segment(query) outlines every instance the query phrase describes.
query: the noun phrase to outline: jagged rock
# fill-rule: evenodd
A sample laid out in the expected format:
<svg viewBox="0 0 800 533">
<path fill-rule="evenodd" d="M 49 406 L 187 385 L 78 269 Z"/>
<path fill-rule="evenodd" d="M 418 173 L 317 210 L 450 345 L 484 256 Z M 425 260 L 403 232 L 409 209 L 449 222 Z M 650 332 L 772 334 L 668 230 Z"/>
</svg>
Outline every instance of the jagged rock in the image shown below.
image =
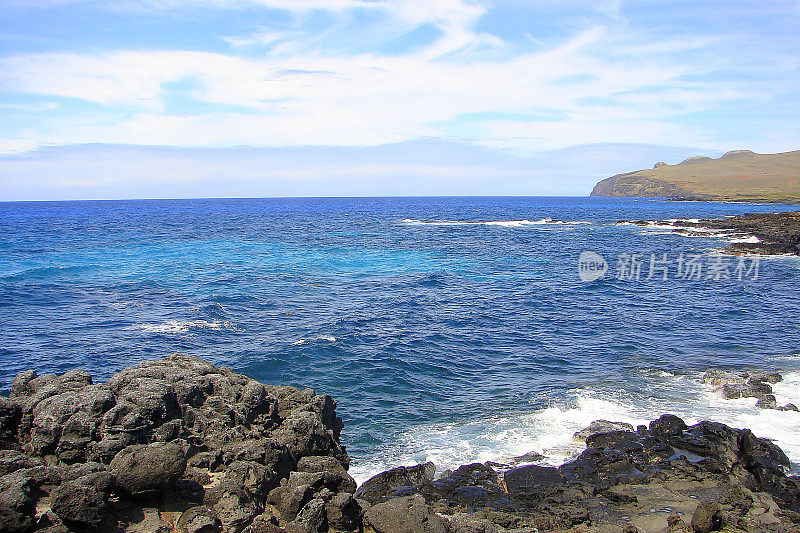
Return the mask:
<svg viewBox="0 0 800 533">
<path fill-rule="evenodd" d="M 227 466 L 225 473 L 220 486 L 225 487 L 229 486 L 242 488 L 246 490 L 251 494 L 263 500 L 272 488 L 274 488 L 277 484 L 276 474 L 264 466 L 256 462 L 250 461 L 236 461 Z"/>
<path fill-rule="evenodd" d="M 24 533 L 29 531 L 32 529 L 34 522 L 33 515 L 21 512 L 11 508 L 6 507 L 0 504 L 0 531 L 7 533 Z"/>
<path fill-rule="evenodd" d="M 381 473 L 364 482 L 355 493 L 356 497 L 374 503 L 378 503 L 391 498 L 397 490 L 407 487 L 413 487 L 433 480 L 436 469 L 434 463 L 428 462 L 410 467 L 398 467 Z"/>
<path fill-rule="evenodd" d="M 756 382 L 750 381 L 743 384 L 725 384 L 722 388 L 722 394 L 724 399 L 751 398 L 763 399 L 772 394 L 772 388 L 769 384 L 762 382 Z"/>
<path fill-rule="evenodd" d="M 4 476 L 22 469 L 33 468 L 37 466 L 41 466 L 43 463 L 42 459 L 32 457 L 20 451 L 14 450 L 0 450 L 0 476 Z"/>
<path fill-rule="evenodd" d="M 549 490 L 554 486 L 564 485 L 564 481 L 557 467 L 546 467 L 534 465 L 528 465 L 511 470 L 505 473 L 503 479 L 508 492 L 512 494 L 522 492 L 531 493 L 543 489 Z"/>
<path fill-rule="evenodd" d="M 756 402 L 756 407 L 763 409 L 777 409 L 777 404 L 775 396 L 771 394 L 767 394 Z"/>
<path fill-rule="evenodd" d="M 296 471 L 301 472 L 313 473 L 320 472 L 328 472 L 344 476 L 348 476 L 347 471 L 337 458 L 329 456 L 308 456 L 300 459 L 297 463 Z"/>
<path fill-rule="evenodd" d="M 27 469 L 21 469 L 0 478 L 0 524 L 6 524 L 10 531 L 16 531 L 17 527 L 13 523 L 26 524 L 32 523 L 36 503 L 35 492 L 43 483 L 48 472 L 46 466 Z"/>
<path fill-rule="evenodd" d="M 86 529 L 140 533 L 175 531 L 235 533 L 398 531 L 442 531 L 485 533 L 580 529 L 587 526 L 620 527 L 616 517 L 630 516 L 629 528 L 681 530 L 698 510 L 697 499 L 719 501 L 713 520 L 747 530 L 793 531 L 794 509 L 800 507 L 800 479 L 784 473 L 790 461 L 776 445 L 747 431 L 708 421 L 688 426 L 677 416 L 665 415 L 645 426 L 613 425 L 586 429 L 586 448 L 578 457 L 557 468 L 532 465 L 511 469 L 501 476 L 488 464 L 466 464 L 435 479 L 433 463 L 393 469 L 371 478 L 358 489 L 347 471 L 349 459 L 338 439 L 342 426 L 331 397 L 289 387 L 264 385 L 196 358 L 175 355 L 121 371 L 103 384 L 93 384 L 89 375 L 76 370 L 60 376 L 22 373 L 14 381 L 11 398 L 0 401 L 0 531 L 27 531 L 34 527 L 52 533 Z M 761 404 L 772 406 L 767 388 L 780 377 L 763 371 L 731 374 L 707 373 L 709 383 L 764 393 Z M 670 502 L 667 511 L 659 511 L 660 502 Z"/>
<path fill-rule="evenodd" d="M 360 508 L 351 497 L 356 485 L 346 471 L 350 460 L 338 439 L 343 424 L 336 415 L 334 399 L 307 389 L 266 385 L 188 355 L 174 354 L 160 360 L 146 362 L 120 371 L 103 384 L 93 384 L 90 375 L 77 369 L 60 375 L 23 372 L 13 380 L 10 397 L 0 399 L 0 477 L 0 519 L 29 526 L 38 500 L 50 494 L 59 494 L 59 514 L 51 510 L 41 518 L 53 522 L 48 527 L 66 529 L 66 522 L 88 524 L 101 515 L 112 521 L 95 527 L 152 533 L 167 528 L 156 507 L 184 510 L 184 525 L 200 531 L 240 531 L 264 511 L 266 496 L 293 472 L 308 486 L 310 498 L 295 509 L 290 522 L 310 499 L 323 498 L 323 521 L 329 522 L 328 513 L 345 530 L 355 530 L 360 524 Z M 74 494 L 92 495 L 82 499 L 81 519 L 72 498 Z"/>
<path fill-rule="evenodd" d="M 21 416 L 21 408 L 16 402 L 4 397 L 0 397 L 0 450 L 9 447 L 13 447 L 14 435 L 16 428 L 19 423 Z"/>
<path fill-rule="evenodd" d="M 274 524 L 271 520 L 272 517 L 265 515 L 260 515 L 254 519 L 252 523 L 243 530 L 242 533 L 285 533 L 286 530 Z"/>
<path fill-rule="evenodd" d="M 325 512 L 329 528 L 340 531 L 352 531 L 358 529 L 360 523 L 361 507 L 351 493 L 342 492 L 335 495 L 325 503 Z"/>
<path fill-rule="evenodd" d="M 220 493 L 213 505 L 214 513 L 219 519 L 225 531 L 231 530 L 235 531 L 249 524 L 258 515 L 263 511 L 263 503 L 255 498 L 250 493 L 243 489 L 235 487 L 228 487 Z"/>
<path fill-rule="evenodd" d="M 767 372 L 759 371 L 749 373 L 750 379 L 754 381 L 759 381 L 774 384 L 782 381 L 782 375 L 777 372 Z"/>
<path fill-rule="evenodd" d="M 716 387 L 720 387 L 726 384 L 743 384 L 747 382 L 748 376 L 746 372 L 739 372 L 715 369 L 709 369 L 704 374 L 702 378 L 702 382 Z"/>
<path fill-rule="evenodd" d="M 285 526 L 285 530 L 289 533 L 315 533 L 322 530 L 325 519 L 325 503 L 323 499 L 319 498 L 315 498 L 307 503 L 300 511 L 294 520 Z"/>
<path fill-rule="evenodd" d="M 393 499 L 374 506 L 367 510 L 364 516 L 364 533 L 448 533 L 447 523 L 435 514 L 420 495 L 414 495 Z"/>
<path fill-rule="evenodd" d="M 725 399 L 731 399 L 752 397 L 758 399 L 757 406 L 763 408 L 774 408 L 775 399 L 772 395 L 772 384 L 780 382 L 782 378 L 781 374 L 776 372 L 756 371 L 730 371 L 715 369 L 710 369 L 703 374 L 702 382 L 718 387 Z"/>
<path fill-rule="evenodd" d="M 453 507 L 460 508 L 477 509 L 493 504 L 507 496 L 504 483 L 500 477 L 489 464 L 474 463 L 467 465 L 463 465 L 452 472 L 447 473 L 436 479 L 416 486 L 397 489 L 392 493 L 394 497 L 405 496 L 420 492 L 428 500 L 441 502 Z"/>
<path fill-rule="evenodd" d="M 614 422 L 602 419 L 591 422 L 589 426 L 573 434 L 573 439 L 577 441 L 586 441 L 587 438 L 598 433 L 605 433 L 615 431 L 633 431 L 633 427 L 631 424 L 622 422 Z"/>
</svg>

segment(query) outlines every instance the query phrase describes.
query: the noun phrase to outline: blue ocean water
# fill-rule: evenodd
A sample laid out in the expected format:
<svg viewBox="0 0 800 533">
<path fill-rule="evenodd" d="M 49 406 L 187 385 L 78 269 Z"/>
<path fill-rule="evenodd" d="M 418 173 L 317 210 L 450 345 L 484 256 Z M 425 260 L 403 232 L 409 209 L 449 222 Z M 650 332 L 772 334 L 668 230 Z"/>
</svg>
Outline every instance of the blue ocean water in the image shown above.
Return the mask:
<svg viewBox="0 0 800 533">
<path fill-rule="evenodd" d="M 536 449 L 556 462 L 571 454 L 570 432 L 594 417 L 642 421 L 669 409 L 689 418 L 717 418 L 771 433 L 800 462 L 800 448 L 792 448 L 800 423 L 795 413 L 764 413 L 746 401 L 724 402 L 697 383 L 696 375 L 708 366 L 798 368 L 800 339 L 800 260 L 788 257 L 761 260 L 757 279 L 645 279 L 615 279 L 614 268 L 618 255 L 637 253 L 642 257 L 713 252 L 727 243 L 721 238 L 691 238 L 614 223 L 626 219 L 700 218 L 786 210 L 785 206 L 625 199 L 623 198 L 379 198 L 251 199 L 0 203 L 0 389 L 7 391 L 14 374 L 28 368 L 54 373 L 81 366 L 101 380 L 124 366 L 178 351 L 207 358 L 265 382 L 310 387 L 334 396 L 345 424 L 343 438 L 354 461 L 353 473 L 359 480 L 391 464 L 431 459 L 446 467 L 472 460 L 497 460 Z M 585 250 L 596 251 L 610 262 L 609 276 L 584 284 L 578 278 L 578 255 Z M 775 392 L 795 399 L 795 373 Z"/>
</svg>

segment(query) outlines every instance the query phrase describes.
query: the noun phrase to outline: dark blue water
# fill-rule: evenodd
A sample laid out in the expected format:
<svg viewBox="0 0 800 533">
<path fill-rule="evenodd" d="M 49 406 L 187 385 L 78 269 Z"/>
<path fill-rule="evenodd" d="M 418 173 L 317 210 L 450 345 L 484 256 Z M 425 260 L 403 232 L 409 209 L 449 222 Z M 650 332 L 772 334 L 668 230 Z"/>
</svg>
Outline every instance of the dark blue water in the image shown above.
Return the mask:
<svg viewBox="0 0 800 533">
<path fill-rule="evenodd" d="M 24 203 L 0 203 L 0 388 L 7 390 L 13 375 L 26 368 L 55 372 L 82 366 L 101 379 L 126 365 L 178 351 L 201 356 L 266 382 L 312 387 L 336 397 L 345 425 L 344 439 L 352 456 L 364 464 L 390 454 L 416 428 L 436 428 L 529 413 L 560 402 L 575 389 L 642 391 L 655 370 L 680 374 L 716 365 L 760 365 L 796 354 L 800 339 L 799 262 L 791 257 L 760 262 L 758 280 L 618 280 L 613 277 L 582 284 L 577 275 L 577 255 L 583 250 L 597 251 L 613 264 L 619 253 L 706 253 L 726 244 L 719 239 L 656 235 L 634 226 L 613 225 L 619 219 L 697 218 L 783 210 L 782 206 L 585 198 L 371 198 L 367 199 L 265 199 Z M 424 222 L 538 221 L 547 218 L 584 224 L 428 224 Z"/>
</svg>

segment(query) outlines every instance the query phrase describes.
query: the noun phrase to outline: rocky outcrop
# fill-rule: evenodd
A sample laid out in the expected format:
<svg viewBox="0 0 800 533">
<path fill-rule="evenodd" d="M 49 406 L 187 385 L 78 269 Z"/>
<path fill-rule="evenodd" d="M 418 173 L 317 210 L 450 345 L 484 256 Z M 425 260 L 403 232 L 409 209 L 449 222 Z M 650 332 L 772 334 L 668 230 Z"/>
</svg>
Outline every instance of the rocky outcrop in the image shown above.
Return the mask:
<svg viewBox="0 0 800 533">
<path fill-rule="evenodd" d="M 725 249 L 726 253 L 737 255 L 800 255 L 800 210 L 779 213 L 769 213 L 747 214 L 718 219 L 676 219 L 656 221 L 640 220 L 618 221 L 617 224 L 631 224 L 643 227 L 657 227 L 661 230 L 670 226 L 675 234 L 693 237 L 715 237 L 728 239 L 732 242 Z"/>
<path fill-rule="evenodd" d="M 710 369 L 703 374 L 702 382 L 711 385 L 726 399 L 757 398 L 756 406 L 765 409 L 776 409 L 786 411 L 798 411 L 798 407 L 791 403 L 778 407 L 771 385 L 782 381 L 781 373 L 774 372 L 752 371 L 737 371 Z"/>
<path fill-rule="evenodd" d="M 361 509 L 353 497 L 355 482 L 347 473 L 349 459 L 338 438 L 342 426 L 332 397 L 285 386 L 269 386 L 196 358 L 178 354 L 121 371 L 102 384 L 95 384 L 86 372 L 71 371 L 59 376 L 25 372 L 14 378 L 9 398 L 0 398 L 0 531 L 116 531 L 157 532 L 270 531 L 282 526 L 288 531 L 358 531 Z"/>
<path fill-rule="evenodd" d="M 700 220 L 697 224 L 702 227 L 722 231 L 738 232 L 755 236 L 759 242 L 739 242 L 731 244 L 727 250 L 733 253 L 770 255 L 779 254 L 800 254 L 800 211 L 789 211 L 791 212 L 749 214 L 720 219 Z"/>
<path fill-rule="evenodd" d="M 691 426 L 669 414 L 635 429 L 624 423 L 597 420 L 575 436 L 586 441 L 584 453 L 559 467 L 528 464 L 496 471 L 492 464 L 470 463 L 436 477 L 433 463 L 395 468 L 375 476 L 358 487 L 347 472 L 349 459 L 338 438 L 342 426 L 331 397 L 289 387 L 269 386 L 195 358 L 177 354 L 122 371 L 100 385 L 80 370 L 57 376 L 24 372 L 14 380 L 10 397 L 0 401 L 0 532 L 55 532 L 305 533 L 316 532 L 417 533 L 486 533 L 554 531 L 800 531 L 800 479 L 785 474 L 790 461 L 776 445 L 747 431 L 708 421 Z M 780 379 L 779 374 L 708 372 L 707 382 L 717 387 L 734 386 L 743 394 L 767 394 L 763 387 Z M 519 462 L 542 459 L 528 453 Z"/>
<path fill-rule="evenodd" d="M 450 531 L 712 531 L 799 531 L 800 479 L 784 474 L 789 461 L 779 448 L 766 439 L 759 439 L 746 429 L 735 429 L 719 423 L 703 422 L 689 427 L 677 416 L 665 415 L 644 427 L 595 433 L 586 437 L 586 450 L 575 459 L 559 467 L 530 465 L 512 469 L 502 474 L 483 464 L 466 465 L 442 477 L 431 479 L 426 476 L 403 477 L 397 470 L 389 476 L 385 472 L 364 484 L 370 488 L 370 500 L 421 527 L 423 516 L 445 518 Z M 386 477 L 410 483 L 401 487 L 385 483 Z M 385 487 L 384 493 L 376 492 L 376 487 Z"/>
</svg>

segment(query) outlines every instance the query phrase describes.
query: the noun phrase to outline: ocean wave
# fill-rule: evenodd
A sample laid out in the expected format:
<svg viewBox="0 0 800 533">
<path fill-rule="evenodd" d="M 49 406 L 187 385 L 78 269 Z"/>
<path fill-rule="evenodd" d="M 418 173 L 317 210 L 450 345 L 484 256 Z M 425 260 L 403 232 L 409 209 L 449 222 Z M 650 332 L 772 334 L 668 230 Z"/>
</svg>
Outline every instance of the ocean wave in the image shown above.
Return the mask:
<svg viewBox="0 0 800 533">
<path fill-rule="evenodd" d="M 291 344 L 296 346 L 301 345 L 307 344 L 310 342 L 319 341 L 330 342 L 334 342 L 338 339 L 331 335 L 327 335 L 323 334 L 310 339 L 300 339 L 292 342 Z"/>
<path fill-rule="evenodd" d="M 553 406 L 520 416 L 491 418 L 459 424 L 439 424 L 419 427 L 402 434 L 397 444 L 383 450 L 380 454 L 354 463 L 349 471 L 359 484 L 389 467 L 433 461 L 439 471 L 455 468 L 463 464 L 490 461 L 502 464 L 532 451 L 544 456 L 537 464 L 557 466 L 573 458 L 585 449 L 584 443 L 575 440 L 572 435 L 599 418 L 634 425 L 647 424 L 666 412 L 681 416 L 689 425 L 705 420 L 722 422 L 734 427 L 751 429 L 756 436 L 769 438 L 782 448 L 792 462 L 794 471 L 800 471 L 800 442 L 796 437 L 800 432 L 800 413 L 756 408 L 754 398 L 726 400 L 712 387 L 701 383 L 698 376 L 675 376 L 653 373 L 654 380 L 648 391 L 633 392 L 624 390 L 602 391 L 583 389 L 573 391 L 563 405 Z M 783 381 L 772 386 L 779 404 L 792 403 L 800 405 L 800 372 L 786 372 Z"/>
<path fill-rule="evenodd" d="M 193 329 L 204 329 L 216 331 L 236 329 L 230 321 L 224 320 L 206 320 L 198 319 L 185 321 L 175 320 L 170 320 L 160 323 L 148 323 L 131 326 L 125 329 L 138 329 L 146 333 L 159 334 L 179 334 L 186 333 Z"/>
<path fill-rule="evenodd" d="M 732 243 L 751 243 L 756 244 L 762 241 L 754 235 L 732 230 L 723 230 L 695 225 L 688 226 L 681 223 L 699 224 L 700 219 L 667 219 L 669 220 L 657 221 L 653 220 L 647 221 L 625 221 L 617 222 L 616 225 L 627 225 L 638 226 L 644 230 L 641 234 L 648 235 L 678 235 L 693 238 L 716 238 L 725 239 Z"/>
<path fill-rule="evenodd" d="M 0 274 L 0 279 L 11 281 L 16 281 L 31 278 L 46 278 L 71 273 L 81 272 L 99 266 L 92 264 L 74 265 L 37 267 Z"/>
<path fill-rule="evenodd" d="M 533 221 L 525 219 L 521 220 L 473 221 L 443 220 L 424 221 L 416 219 L 407 218 L 400 221 L 402 224 L 411 225 L 450 226 L 473 226 L 477 225 L 494 226 L 509 227 L 513 228 L 517 227 L 551 225 L 567 225 L 590 224 L 590 221 L 567 221 L 557 220 L 547 217 L 542 219 Z"/>
</svg>

